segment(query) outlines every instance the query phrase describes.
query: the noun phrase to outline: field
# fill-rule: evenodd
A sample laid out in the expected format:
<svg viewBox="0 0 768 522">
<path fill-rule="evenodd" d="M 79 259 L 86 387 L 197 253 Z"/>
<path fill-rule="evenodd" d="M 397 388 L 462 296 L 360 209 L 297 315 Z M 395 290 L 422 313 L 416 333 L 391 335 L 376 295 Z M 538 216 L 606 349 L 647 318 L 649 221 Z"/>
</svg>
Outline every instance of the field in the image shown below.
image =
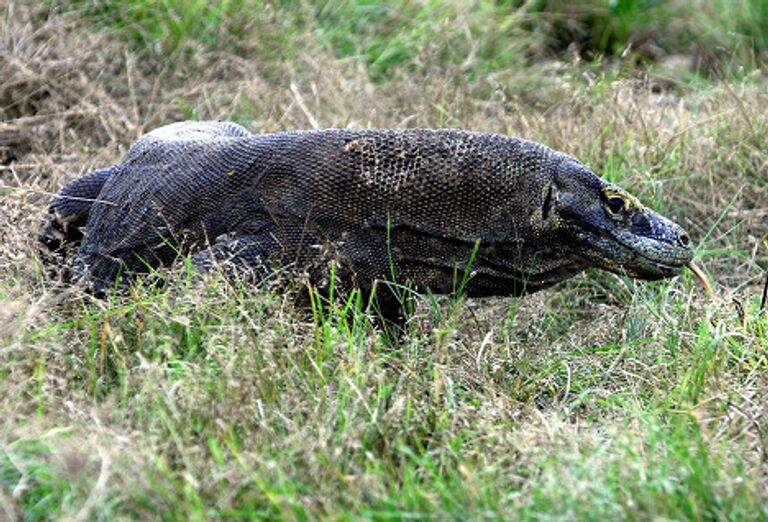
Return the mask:
<svg viewBox="0 0 768 522">
<path fill-rule="evenodd" d="M 768 312 L 760 307 L 768 264 L 768 4 L 765 0 L 569 2 L 361 1 L 64 1 L 8 0 L 0 12 L 0 520 L 405 520 L 768 520 Z M 51 197 L 66 181 L 119 160 L 138 136 L 162 124 L 187 119 L 234 119 L 257 133 L 316 127 L 458 127 L 526 137 L 573 155 L 686 228 L 697 244 L 696 262 L 711 275 L 716 293 L 710 301 L 689 274 L 651 284 L 593 269 L 551 289 L 522 298 L 465 299 L 460 296 L 421 296 L 400 343 L 387 340 L 355 294 L 301 304 L 293 291 L 231 285 L 221 277 L 164 285 L 141 281 L 100 301 L 47 275 L 36 254 L 36 233 Z"/>
</svg>

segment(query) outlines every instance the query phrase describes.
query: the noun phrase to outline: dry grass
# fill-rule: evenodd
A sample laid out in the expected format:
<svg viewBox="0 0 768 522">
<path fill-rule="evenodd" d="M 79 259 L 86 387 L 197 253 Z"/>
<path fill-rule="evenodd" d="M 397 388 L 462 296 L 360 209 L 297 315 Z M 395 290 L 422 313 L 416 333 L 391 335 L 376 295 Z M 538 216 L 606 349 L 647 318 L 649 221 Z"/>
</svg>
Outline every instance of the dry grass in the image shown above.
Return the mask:
<svg viewBox="0 0 768 522">
<path fill-rule="evenodd" d="M 459 82 L 457 71 L 372 83 L 359 63 L 310 46 L 285 61 L 201 50 L 186 64 L 149 69 L 108 31 L 87 31 L 72 14 L 50 14 L 28 2 L 11 2 L 0 17 L 0 195 L 0 519 L 73 519 L 368 518 L 741 519 L 768 518 L 767 441 L 768 316 L 757 309 L 767 255 L 765 238 L 768 209 L 767 91 L 764 78 L 655 92 L 656 78 L 609 81 L 568 68 L 539 70 L 547 109 L 525 102 L 498 77 Z M 401 347 L 388 347 L 361 313 L 329 309 L 322 317 L 295 306 L 291 297 L 266 290 L 238 292 L 215 278 L 202 284 L 163 290 L 142 286 L 103 302 L 54 286 L 34 259 L 35 233 L 50 196 L 68 180 L 119 159 L 136 137 L 159 124 L 189 118 L 236 119 L 261 132 L 322 126 L 446 126 L 503 132 L 541 141 L 576 156 L 683 224 L 700 241 L 699 262 L 716 278 L 718 301 L 706 304 L 688 277 L 649 285 L 597 272 L 521 300 L 422 303 Z"/>
</svg>

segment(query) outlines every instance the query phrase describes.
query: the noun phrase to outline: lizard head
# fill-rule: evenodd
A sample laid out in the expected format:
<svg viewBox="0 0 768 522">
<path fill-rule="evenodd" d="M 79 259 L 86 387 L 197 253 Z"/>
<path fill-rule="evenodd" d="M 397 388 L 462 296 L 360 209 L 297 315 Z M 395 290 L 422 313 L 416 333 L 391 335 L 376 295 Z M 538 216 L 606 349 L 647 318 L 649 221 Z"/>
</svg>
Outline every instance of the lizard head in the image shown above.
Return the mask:
<svg viewBox="0 0 768 522">
<path fill-rule="evenodd" d="M 619 187 L 607 182 L 595 175 L 581 163 L 569 158 L 555 176 L 552 184 L 543 200 L 545 208 L 549 204 L 557 227 L 569 238 L 566 243 L 593 266 L 640 279 L 654 280 L 678 275 L 691 260 L 694 252 L 688 234 L 677 224 L 644 206 L 633 196 Z"/>
</svg>

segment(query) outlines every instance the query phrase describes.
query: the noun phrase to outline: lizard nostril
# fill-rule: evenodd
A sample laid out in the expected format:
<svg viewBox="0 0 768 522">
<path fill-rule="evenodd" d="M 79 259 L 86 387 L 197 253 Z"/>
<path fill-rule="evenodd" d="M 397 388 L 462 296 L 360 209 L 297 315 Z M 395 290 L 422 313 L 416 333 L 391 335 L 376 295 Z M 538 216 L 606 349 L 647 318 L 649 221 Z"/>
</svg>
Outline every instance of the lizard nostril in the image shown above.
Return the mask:
<svg viewBox="0 0 768 522">
<path fill-rule="evenodd" d="M 679 241 L 682 246 L 686 247 L 690 245 L 690 238 L 686 232 L 682 231 L 681 231 L 678 236 Z"/>
</svg>

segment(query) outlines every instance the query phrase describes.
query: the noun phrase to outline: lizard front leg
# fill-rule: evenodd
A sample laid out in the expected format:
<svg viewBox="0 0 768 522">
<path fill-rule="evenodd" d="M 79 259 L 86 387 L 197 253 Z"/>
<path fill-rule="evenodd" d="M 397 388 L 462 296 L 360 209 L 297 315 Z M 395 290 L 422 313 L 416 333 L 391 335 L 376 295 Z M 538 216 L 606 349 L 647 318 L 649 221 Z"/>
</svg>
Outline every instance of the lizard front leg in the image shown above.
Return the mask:
<svg viewBox="0 0 768 522">
<path fill-rule="evenodd" d="M 50 205 L 38 238 L 39 249 L 44 261 L 49 261 L 52 255 L 61 252 L 64 247 L 77 246 L 84 235 L 80 228 L 85 226 L 92 204 L 98 197 L 104 184 L 115 171 L 117 167 L 111 167 L 91 172 L 66 184 L 56 196 Z"/>
<path fill-rule="evenodd" d="M 230 281 L 246 281 L 250 283 L 260 283 L 274 274 L 274 267 L 283 268 L 284 250 L 275 237 L 269 232 L 259 234 L 249 235 L 226 235 L 221 237 L 207 249 L 198 252 L 191 256 L 192 267 L 202 273 L 221 271 Z"/>
</svg>

